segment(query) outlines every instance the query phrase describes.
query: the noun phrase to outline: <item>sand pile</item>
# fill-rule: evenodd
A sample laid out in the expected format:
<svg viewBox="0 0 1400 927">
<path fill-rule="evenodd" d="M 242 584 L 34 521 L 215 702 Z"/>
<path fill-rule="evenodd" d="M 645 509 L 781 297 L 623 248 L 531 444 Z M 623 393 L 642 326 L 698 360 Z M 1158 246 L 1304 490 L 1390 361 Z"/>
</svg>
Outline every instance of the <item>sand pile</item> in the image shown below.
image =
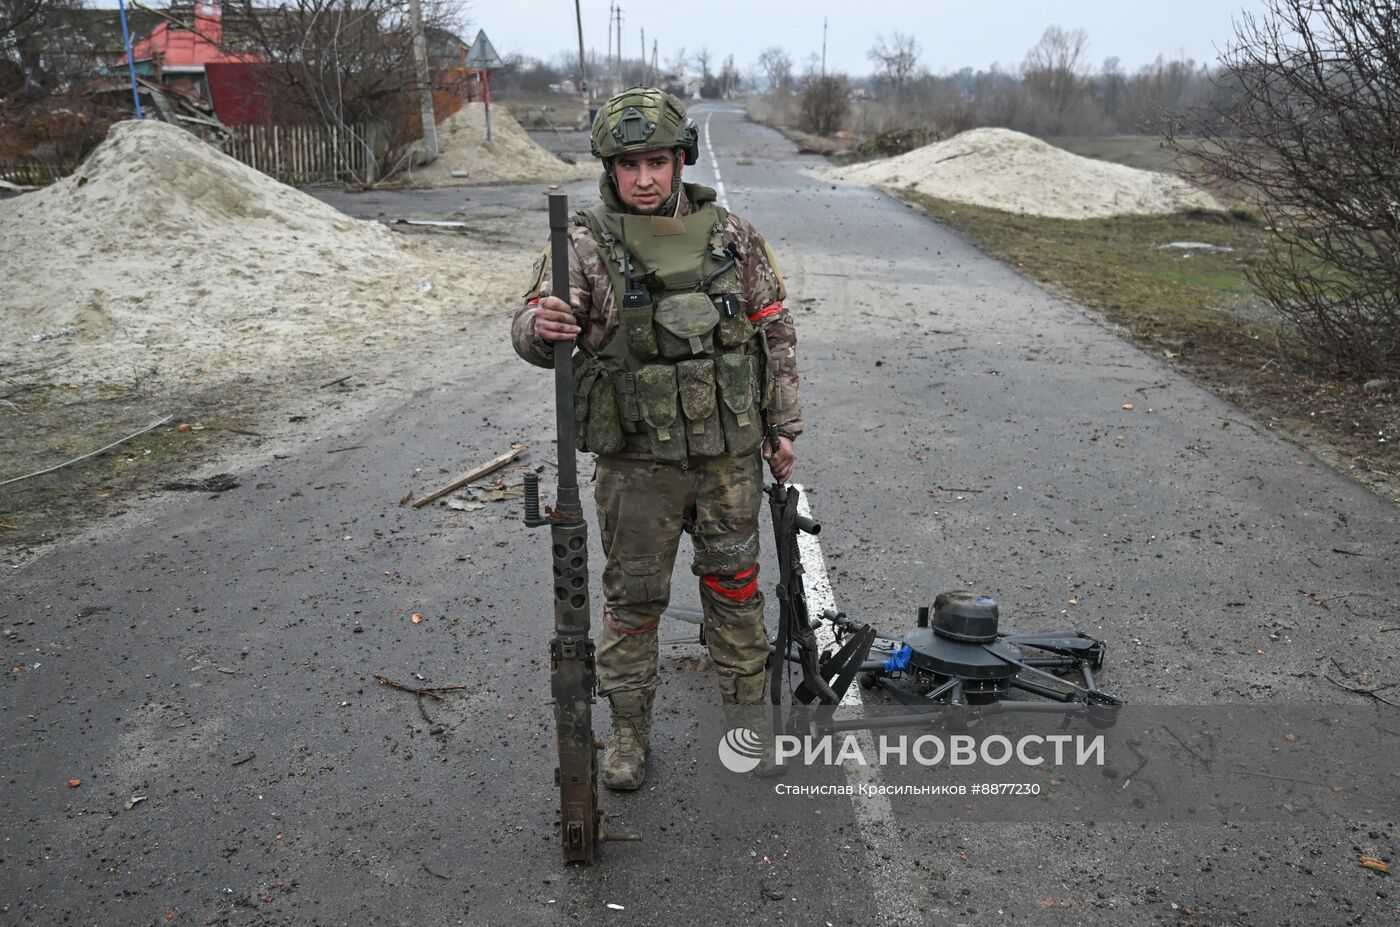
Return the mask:
<svg viewBox="0 0 1400 927">
<path fill-rule="evenodd" d="M 534 143 L 505 107 L 493 104 L 491 111 L 492 141 L 485 142 L 485 107 L 481 102 L 473 102 L 437 125 L 439 156 L 434 163 L 425 167 L 414 167 L 411 172 L 413 182 L 436 186 L 495 183 L 560 183 L 593 178 L 600 172 L 596 163 L 573 165 L 566 163 Z M 466 177 L 452 177 L 454 171 L 467 171 Z"/>
<path fill-rule="evenodd" d="M 525 268 L 470 249 L 444 250 L 427 241 L 407 239 L 378 224 L 353 219 L 226 156 L 186 132 L 163 123 L 126 121 L 115 124 L 106 139 L 73 175 L 45 189 L 0 202 L 0 319 L 0 357 L 16 363 L 32 362 L 57 350 L 74 355 L 71 379 L 115 380 L 154 375 L 157 379 L 202 377 L 203 382 L 239 376 L 302 359 L 332 357 L 337 345 L 397 333 L 426 320 L 512 302 Z M 68 330 L 74 334 L 44 341 L 34 336 Z"/>
<path fill-rule="evenodd" d="M 1222 205 L 1209 194 L 1174 176 L 1081 157 L 1019 132 L 994 127 L 966 131 L 950 139 L 925 146 L 899 156 L 841 168 L 826 168 L 825 175 L 840 181 L 881 186 L 893 190 L 910 189 L 929 196 L 1019 213 L 1059 218 L 1083 219 L 1132 214 L 1163 214 L 1196 208 L 1221 209 Z"/>
</svg>

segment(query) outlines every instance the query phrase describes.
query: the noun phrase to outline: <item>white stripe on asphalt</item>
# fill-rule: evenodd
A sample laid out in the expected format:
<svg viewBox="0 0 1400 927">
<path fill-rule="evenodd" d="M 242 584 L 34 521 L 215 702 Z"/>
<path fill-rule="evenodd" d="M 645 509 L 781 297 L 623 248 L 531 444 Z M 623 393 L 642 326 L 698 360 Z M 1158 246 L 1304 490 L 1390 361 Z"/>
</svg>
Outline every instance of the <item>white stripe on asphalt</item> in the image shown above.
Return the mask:
<svg viewBox="0 0 1400 927">
<path fill-rule="evenodd" d="M 920 924 L 914 904 L 914 888 L 895 825 L 893 810 L 886 795 L 853 795 L 857 822 L 864 847 L 867 855 L 866 870 L 871 876 L 877 923 L 884 925 Z M 834 595 L 818 537 L 799 532 L 798 542 L 810 614 L 819 616 L 827 609 L 836 610 Z M 706 115 L 703 130 L 703 141 L 714 176 L 718 201 L 725 209 L 729 206 L 710 133 L 713 111 Z M 877 786 L 882 778 L 878 765 L 844 769 L 851 786 L 863 785 Z M 864 757 L 879 757 L 873 738 L 867 730 L 856 735 Z M 834 633 L 829 623 L 823 622 L 817 631 L 819 651 L 834 646 Z M 857 708 L 863 704 L 859 684 L 856 680 L 842 698 L 842 705 Z M 799 513 L 810 518 L 811 510 L 804 487 L 794 483 L 799 492 Z"/>
<path fill-rule="evenodd" d="M 711 168 L 713 172 L 715 181 L 715 188 L 719 204 L 727 210 L 730 209 L 714 149 L 711 143 L 710 130 L 710 122 L 713 116 L 713 112 L 707 114 L 703 129 L 704 137 L 704 144 L 708 154 Z"/>
<path fill-rule="evenodd" d="M 887 848 L 898 850 L 900 843 L 889 798 L 882 794 L 852 796 L 857 822 L 868 856 L 868 870 L 873 876 L 877 924 L 919 924 L 914 906 L 909 871 L 900 852 L 888 852 Z M 810 614 L 819 616 L 827 609 L 836 610 L 834 595 L 818 537 L 799 532 L 798 541 Z M 853 788 L 862 785 L 879 787 L 882 777 L 878 764 L 859 767 L 845 766 L 847 781 Z M 830 622 L 823 622 L 817 630 L 819 652 L 835 646 L 835 639 Z M 860 685 L 857 679 L 843 696 L 841 706 L 858 709 L 863 703 Z M 862 755 L 868 758 L 880 756 L 873 738 L 867 730 L 856 735 Z M 793 484 L 799 491 L 799 514 L 813 518 L 805 486 Z"/>
</svg>

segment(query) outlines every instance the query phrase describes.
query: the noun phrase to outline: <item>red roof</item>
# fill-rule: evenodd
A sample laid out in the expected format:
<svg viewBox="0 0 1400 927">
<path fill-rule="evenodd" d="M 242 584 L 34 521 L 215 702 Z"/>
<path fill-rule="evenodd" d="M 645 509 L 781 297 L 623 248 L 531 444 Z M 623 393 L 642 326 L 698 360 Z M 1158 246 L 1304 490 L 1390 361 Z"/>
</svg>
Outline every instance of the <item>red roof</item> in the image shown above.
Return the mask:
<svg viewBox="0 0 1400 927">
<path fill-rule="evenodd" d="M 202 70 L 208 63 L 229 62 L 252 62 L 260 60 L 258 56 L 225 52 L 219 47 L 222 39 L 222 25 L 221 10 L 217 3 L 207 6 L 197 1 L 193 31 L 175 27 L 168 23 L 160 23 L 150 35 L 133 43 L 132 54 L 136 61 L 155 58 L 163 70 Z"/>
</svg>

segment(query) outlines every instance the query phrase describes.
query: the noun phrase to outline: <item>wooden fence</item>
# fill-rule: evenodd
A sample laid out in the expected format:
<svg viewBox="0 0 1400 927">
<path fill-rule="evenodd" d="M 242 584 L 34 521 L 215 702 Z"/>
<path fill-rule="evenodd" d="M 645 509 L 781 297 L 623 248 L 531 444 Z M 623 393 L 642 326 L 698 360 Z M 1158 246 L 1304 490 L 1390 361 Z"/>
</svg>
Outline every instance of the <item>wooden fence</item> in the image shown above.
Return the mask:
<svg viewBox="0 0 1400 927">
<path fill-rule="evenodd" d="M 336 128 L 317 126 L 234 126 L 228 128 L 230 138 L 221 145 L 216 141 L 210 142 L 230 156 L 286 184 L 299 185 L 327 181 L 375 180 L 377 171 L 376 159 L 384 149 L 384 128 L 377 123 L 352 126 L 350 135 Z M 42 186 L 73 173 L 78 163 L 48 163 L 0 159 L 0 179 L 18 185 Z"/>
<path fill-rule="evenodd" d="M 225 152 L 236 159 L 285 183 L 299 185 L 322 181 L 374 180 L 380 131 L 377 125 L 355 125 L 348 134 L 336 127 L 311 126 L 251 125 L 230 127 L 231 137 L 225 147 Z"/>
</svg>

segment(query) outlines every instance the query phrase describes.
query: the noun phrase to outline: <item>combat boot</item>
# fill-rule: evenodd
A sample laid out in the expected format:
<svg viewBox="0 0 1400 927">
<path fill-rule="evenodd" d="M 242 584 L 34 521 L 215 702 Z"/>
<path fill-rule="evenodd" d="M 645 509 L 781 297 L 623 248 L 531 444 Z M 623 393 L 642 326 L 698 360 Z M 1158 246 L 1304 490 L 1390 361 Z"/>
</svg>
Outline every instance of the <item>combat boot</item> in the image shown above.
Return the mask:
<svg viewBox="0 0 1400 927">
<path fill-rule="evenodd" d="M 768 698 L 767 676 L 763 671 L 752 675 L 728 678 L 720 677 L 720 685 L 723 701 L 728 704 L 758 706 L 767 704 Z M 763 744 L 762 754 L 759 763 L 752 774 L 761 778 L 779 778 L 785 776 L 788 770 L 785 764 L 779 762 L 776 755 L 772 717 L 768 711 L 755 713 L 748 722 L 762 727 L 757 731 Z"/>
<path fill-rule="evenodd" d="M 613 733 L 604 756 L 602 767 L 603 783 L 607 788 L 620 791 L 631 791 L 639 789 L 645 781 L 654 691 L 629 691 L 609 696 L 612 718 Z"/>
</svg>

